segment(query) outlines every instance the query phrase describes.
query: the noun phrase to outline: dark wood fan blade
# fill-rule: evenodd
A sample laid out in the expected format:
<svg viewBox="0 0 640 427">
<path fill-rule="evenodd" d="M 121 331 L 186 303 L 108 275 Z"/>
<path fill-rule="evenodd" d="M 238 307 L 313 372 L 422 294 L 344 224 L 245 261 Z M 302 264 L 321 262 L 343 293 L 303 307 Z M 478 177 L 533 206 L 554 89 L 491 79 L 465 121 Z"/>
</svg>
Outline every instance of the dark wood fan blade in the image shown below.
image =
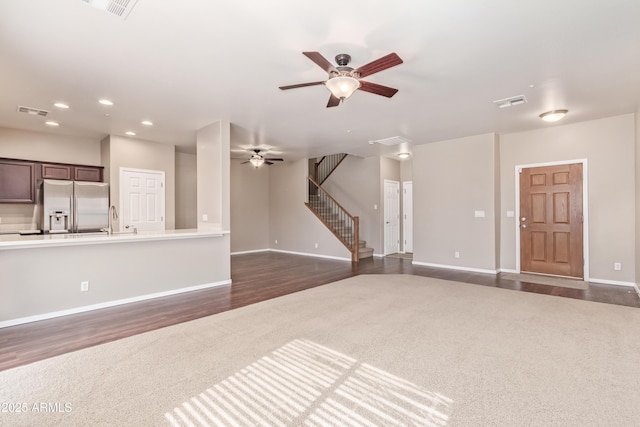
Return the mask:
<svg viewBox="0 0 640 427">
<path fill-rule="evenodd" d="M 338 106 L 340 103 L 340 99 L 332 94 L 330 97 L 329 102 L 328 100 L 327 108 L 332 107 Z"/>
<path fill-rule="evenodd" d="M 392 53 L 362 66 L 354 70 L 359 73 L 361 78 L 371 75 L 392 67 L 403 63 L 402 59 L 395 53 Z"/>
<path fill-rule="evenodd" d="M 302 52 L 306 56 L 319 66 L 328 73 L 337 72 L 337 70 L 333 64 L 332 64 L 318 52 Z"/>
<path fill-rule="evenodd" d="M 318 85 L 322 85 L 326 82 L 324 81 L 320 81 L 316 82 L 313 82 L 297 84 L 284 86 L 282 86 L 278 87 L 282 90 L 292 89 L 297 88 L 311 86 Z"/>
<path fill-rule="evenodd" d="M 364 81 L 360 81 L 361 85 L 359 89 L 360 90 L 371 93 L 383 96 L 390 98 L 395 95 L 398 91 L 398 89 L 393 88 L 386 86 L 381 85 L 374 83 Z"/>
<path fill-rule="evenodd" d="M 266 161 L 264 162 L 265 164 L 270 165 L 275 164 L 272 162 L 264 160 Z"/>
<path fill-rule="evenodd" d="M 284 161 L 284 159 L 282 158 L 266 158 L 263 160 L 268 161 Z"/>
<path fill-rule="evenodd" d="M 244 161 L 246 162 L 241 162 L 241 164 L 245 164 L 250 162 L 248 161 Z"/>
</svg>

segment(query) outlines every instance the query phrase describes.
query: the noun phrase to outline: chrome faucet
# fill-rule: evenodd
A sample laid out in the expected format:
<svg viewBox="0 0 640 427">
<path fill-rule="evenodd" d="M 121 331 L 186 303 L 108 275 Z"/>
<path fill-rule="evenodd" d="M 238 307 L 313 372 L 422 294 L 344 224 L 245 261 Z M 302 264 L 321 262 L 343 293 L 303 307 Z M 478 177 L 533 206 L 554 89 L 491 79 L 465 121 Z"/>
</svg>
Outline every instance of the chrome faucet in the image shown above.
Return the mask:
<svg viewBox="0 0 640 427">
<path fill-rule="evenodd" d="M 114 204 L 109 207 L 108 218 L 108 233 L 110 236 L 113 232 L 113 220 L 117 220 L 118 218 L 118 213 L 116 208 Z"/>
</svg>

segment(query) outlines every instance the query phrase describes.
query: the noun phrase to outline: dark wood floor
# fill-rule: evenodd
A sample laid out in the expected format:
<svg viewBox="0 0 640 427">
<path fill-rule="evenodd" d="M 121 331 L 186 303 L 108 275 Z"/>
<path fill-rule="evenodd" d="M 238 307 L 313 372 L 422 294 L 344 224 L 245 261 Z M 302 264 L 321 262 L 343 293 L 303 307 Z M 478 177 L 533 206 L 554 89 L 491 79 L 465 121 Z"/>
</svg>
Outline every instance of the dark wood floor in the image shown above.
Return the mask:
<svg viewBox="0 0 640 427">
<path fill-rule="evenodd" d="M 494 275 L 465 272 L 412 265 L 411 260 L 394 258 L 377 258 L 364 260 L 357 264 L 341 261 L 271 252 L 231 256 L 232 285 L 224 286 L 136 303 L 0 329 L 0 371 L 69 352 L 210 315 L 361 274 L 408 274 L 452 280 L 486 286 L 635 307 L 640 307 L 640 299 L 633 288 L 596 284 L 590 284 L 588 290 L 579 290 L 507 280 Z"/>
</svg>

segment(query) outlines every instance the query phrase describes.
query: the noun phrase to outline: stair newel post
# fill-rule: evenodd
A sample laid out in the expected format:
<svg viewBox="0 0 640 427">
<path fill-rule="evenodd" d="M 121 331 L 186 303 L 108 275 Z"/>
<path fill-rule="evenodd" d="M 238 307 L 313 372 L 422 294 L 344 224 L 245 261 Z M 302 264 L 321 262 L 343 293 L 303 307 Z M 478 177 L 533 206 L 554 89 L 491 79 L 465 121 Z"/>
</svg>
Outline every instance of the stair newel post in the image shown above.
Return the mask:
<svg viewBox="0 0 640 427">
<path fill-rule="evenodd" d="M 353 233 L 354 245 L 354 249 L 352 252 L 352 262 L 359 262 L 359 217 L 354 215 L 353 220 Z"/>
</svg>

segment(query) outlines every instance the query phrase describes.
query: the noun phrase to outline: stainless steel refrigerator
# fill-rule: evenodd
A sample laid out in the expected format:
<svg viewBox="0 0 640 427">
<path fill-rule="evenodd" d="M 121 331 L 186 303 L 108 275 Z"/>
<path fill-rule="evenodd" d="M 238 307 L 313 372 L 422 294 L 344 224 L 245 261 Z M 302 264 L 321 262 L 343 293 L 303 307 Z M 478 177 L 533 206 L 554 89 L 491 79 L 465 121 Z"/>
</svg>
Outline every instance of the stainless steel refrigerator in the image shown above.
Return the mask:
<svg viewBox="0 0 640 427">
<path fill-rule="evenodd" d="M 40 187 L 40 203 L 42 226 L 43 233 L 75 233 L 105 231 L 108 227 L 109 197 L 109 184 L 96 182 L 54 180 L 44 179 Z"/>
</svg>

